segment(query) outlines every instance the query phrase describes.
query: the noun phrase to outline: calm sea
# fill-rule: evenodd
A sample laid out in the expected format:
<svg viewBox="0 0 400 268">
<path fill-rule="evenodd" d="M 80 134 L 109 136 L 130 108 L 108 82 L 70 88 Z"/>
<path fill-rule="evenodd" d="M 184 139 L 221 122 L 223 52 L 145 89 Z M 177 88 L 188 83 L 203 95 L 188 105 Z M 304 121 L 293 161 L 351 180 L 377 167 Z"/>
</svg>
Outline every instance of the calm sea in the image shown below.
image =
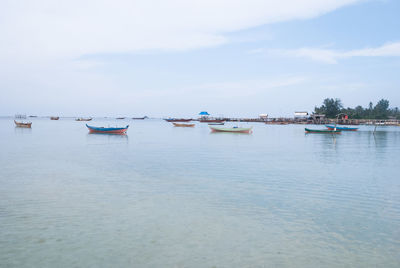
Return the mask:
<svg viewBox="0 0 400 268">
<path fill-rule="evenodd" d="M 361 126 L 359 131 L 340 135 L 304 134 L 304 126 L 296 125 L 274 126 L 254 123 L 254 134 L 211 133 L 206 125 L 197 123 L 195 128 L 177 128 L 162 120 L 94 120 L 88 123 L 98 126 L 130 125 L 127 136 L 88 134 L 85 123 L 63 118 L 57 121 L 41 118 L 33 119 L 32 129 L 15 128 L 12 119 L 2 118 L 0 124 L 0 267 L 400 267 L 400 127 L 379 127 L 374 136 L 373 127 Z"/>
</svg>

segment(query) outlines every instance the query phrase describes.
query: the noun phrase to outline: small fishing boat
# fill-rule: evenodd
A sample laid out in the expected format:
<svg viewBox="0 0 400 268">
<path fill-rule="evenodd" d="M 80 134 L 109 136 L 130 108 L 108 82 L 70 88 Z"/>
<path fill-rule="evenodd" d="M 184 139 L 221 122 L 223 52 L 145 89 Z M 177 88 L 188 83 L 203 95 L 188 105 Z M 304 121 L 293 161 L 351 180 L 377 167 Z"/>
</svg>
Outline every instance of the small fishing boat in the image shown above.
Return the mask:
<svg viewBox="0 0 400 268">
<path fill-rule="evenodd" d="M 134 117 L 131 119 L 136 120 L 143 120 L 149 118 L 146 116 L 142 117 Z"/>
<path fill-rule="evenodd" d="M 290 122 L 278 121 L 269 121 L 265 122 L 265 124 L 278 125 L 288 125 L 289 123 Z"/>
<path fill-rule="evenodd" d="M 124 117 L 119 117 L 115 119 L 121 120 L 126 118 Z"/>
<path fill-rule="evenodd" d="M 225 121 L 226 120 L 218 119 L 200 119 L 199 122 L 204 123 L 224 123 Z"/>
<path fill-rule="evenodd" d="M 173 125 L 176 127 L 194 127 L 195 125 L 196 124 L 191 124 L 177 123 L 173 122 Z"/>
<path fill-rule="evenodd" d="M 168 119 L 164 119 L 165 121 L 170 122 L 188 122 L 192 121 L 192 119 L 188 119 L 180 118 L 179 119 L 175 118 L 170 118 Z"/>
<path fill-rule="evenodd" d="M 59 120 L 59 117 L 55 117 L 54 116 L 50 117 L 50 120 Z"/>
<path fill-rule="evenodd" d="M 252 127 L 245 128 L 241 127 L 236 127 L 238 126 L 232 127 L 221 127 L 209 126 L 209 127 L 212 131 L 213 132 L 222 132 L 239 133 L 251 133 Z"/>
<path fill-rule="evenodd" d="M 208 123 L 208 125 L 223 125 L 226 123 L 224 122 L 216 122 L 212 123 Z"/>
<path fill-rule="evenodd" d="M 14 122 L 17 128 L 18 127 L 27 128 L 31 128 L 32 123 L 30 122 L 25 123 L 23 122 L 18 122 L 14 120 Z"/>
<path fill-rule="evenodd" d="M 102 127 L 98 127 L 90 126 L 86 124 L 87 128 L 88 128 L 90 133 L 95 133 L 112 134 L 126 134 L 126 133 L 128 129 L 129 125 L 128 125 L 125 127 L 117 128 L 119 127 L 107 127 L 109 128 Z"/>
<path fill-rule="evenodd" d="M 313 129 L 305 128 L 305 132 L 308 133 L 312 133 L 329 134 L 339 134 L 342 132 L 339 130 L 328 130 L 322 129 L 324 130 L 318 129 Z"/>
<path fill-rule="evenodd" d="M 357 131 L 358 129 L 359 128 L 347 127 L 342 127 L 336 126 L 336 130 L 345 131 Z M 335 126 L 329 125 L 325 125 L 326 128 L 328 128 L 328 130 L 335 130 Z"/>
<path fill-rule="evenodd" d="M 76 118 L 75 121 L 90 121 L 93 119 L 91 118 Z"/>
</svg>

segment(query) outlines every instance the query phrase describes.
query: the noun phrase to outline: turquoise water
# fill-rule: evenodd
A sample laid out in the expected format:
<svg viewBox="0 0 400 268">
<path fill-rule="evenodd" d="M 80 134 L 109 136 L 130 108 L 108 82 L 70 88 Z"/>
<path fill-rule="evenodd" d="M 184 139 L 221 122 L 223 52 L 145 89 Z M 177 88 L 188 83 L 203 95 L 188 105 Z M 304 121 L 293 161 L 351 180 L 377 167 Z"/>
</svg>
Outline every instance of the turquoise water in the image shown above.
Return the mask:
<svg viewBox="0 0 400 268">
<path fill-rule="evenodd" d="M 359 131 L 340 135 L 304 134 L 304 126 L 298 125 L 273 126 L 254 123 L 254 134 L 211 133 L 206 125 L 197 123 L 195 128 L 176 128 L 161 120 L 132 121 L 128 120 L 94 120 L 89 124 L 109 126 L 130 124 L 127 136 L 88 134 L 85 123 L 66 120 L 33 119 L 32 129 L 15 128 L 12 119 L 0 119 L 0 267 L 400 267 L 400 127 L 379 127 L 373 136 L 373 127 L 361 126 Z"/>
</svg>

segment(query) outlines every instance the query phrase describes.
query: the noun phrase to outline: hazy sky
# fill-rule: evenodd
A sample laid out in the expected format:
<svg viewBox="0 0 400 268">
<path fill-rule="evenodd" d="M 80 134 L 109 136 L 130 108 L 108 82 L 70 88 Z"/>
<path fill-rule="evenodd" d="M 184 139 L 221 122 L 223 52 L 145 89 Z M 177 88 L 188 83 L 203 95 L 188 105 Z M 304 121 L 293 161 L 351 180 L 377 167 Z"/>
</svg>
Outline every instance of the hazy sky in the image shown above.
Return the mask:
<svg viewBox="0 0 400 268">
<path fill-rule="evenodd" d="M 215 116 L 257 116 L 261 113 L 267 113 L 271 116 L 290 116 L 296 110 L 311 111 L 327 97 L 341 98 L 345 106 L 368 105 L 369 101 L 377 102 L 381 98 L 389 98 L 391 106 L 400 106 L 400 0 L 394 0 L 203 0 L 176 0 L 130 1 L 118 0 L 108 1 L 0 0 L 0 115 L 12 115 L 18 113 L 41 115 L 140 116 L 194 116 L 204 109 Z"/>
</svg>

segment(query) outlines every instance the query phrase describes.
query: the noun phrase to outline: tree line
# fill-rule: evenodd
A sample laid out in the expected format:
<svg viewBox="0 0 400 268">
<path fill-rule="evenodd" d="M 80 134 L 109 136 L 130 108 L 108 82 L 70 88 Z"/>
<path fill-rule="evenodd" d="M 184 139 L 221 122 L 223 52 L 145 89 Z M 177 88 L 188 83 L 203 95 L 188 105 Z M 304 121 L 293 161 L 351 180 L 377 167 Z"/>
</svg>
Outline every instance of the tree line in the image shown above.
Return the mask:
<svg viewBox="0 0 400 268">
<path fill-rule="evenodd" d="M 387 119 L 391 118 L 400 119 L 400 111 L 398 107 L 393 108 L 389 108 L 389 101 L 385 99 L 379 100 L 375 106 L 370 102 L 368 107 L 365 108 L 359 105 L 354 108 L 344 108 L 344 107 L 340 99 L 336 98 L 326 98 L 323 103 L 320 107 L 315 106 L 314 113 L 317 114 L 324 114 L 328 118 L 335 118 L 341 113 L 347 114 L 349 118 L 354 119 Z"/>
</svg>

